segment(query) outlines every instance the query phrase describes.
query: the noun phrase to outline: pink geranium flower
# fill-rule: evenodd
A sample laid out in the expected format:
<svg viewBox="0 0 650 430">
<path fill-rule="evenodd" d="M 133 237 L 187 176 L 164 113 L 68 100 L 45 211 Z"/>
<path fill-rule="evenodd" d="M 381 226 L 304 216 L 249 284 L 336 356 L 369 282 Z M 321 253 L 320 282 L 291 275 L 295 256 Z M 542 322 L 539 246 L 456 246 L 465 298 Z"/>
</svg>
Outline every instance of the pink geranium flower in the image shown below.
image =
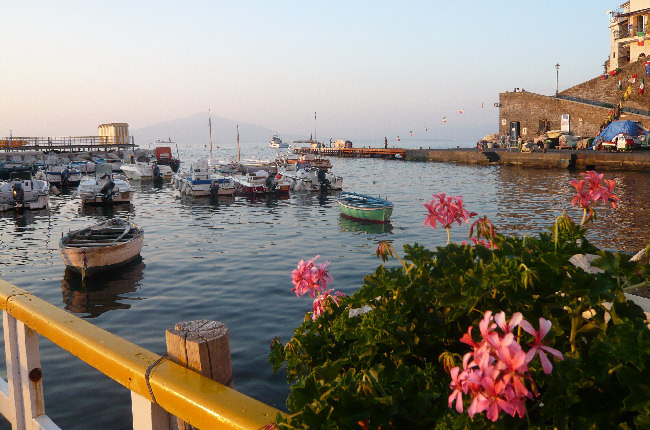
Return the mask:
<svg viewBox="0 0 650 430">
<path fill-rule="evenodd" d="M 341 299 L 346 294 L 339 292 L 335 292 L 332 289 L 328 290 L 319 292 L 318 296 L 314 299 L 313 303 L 313 307 L 312 320 L 316 320 L 332 303 L 338 305 Z"/>
<path fill-rule="evenodd" d="M 526 413 L 525 401 L 533 398 L 533 391 L 526 386 L 526 381 L 534 384 L 528 366 L 535 354 L 539 354 L 545 373 L 548 359 L 543 352 L 551 353 L 563 359 L 559 351 L 542 344 L 541 340 L 550 329 L 550 322 L 540 317 L 540 331 L 535 331 L 519 312 L 515 313 L 509 321 L 503 311 L 493 316 L 491 311 L 486 311 L 478 326 L 482 339 L 479 343 L 473 339 L 471 326 L 460 340 L 474 349 L 463 357 L 463 369 L 454 366 L 450 371 L 451 379 L 450 387 L 452 392 L 448 399 L 448 407 L 454 407 L 461 414 L 464 408 L 463 396 L 467 395 L 471 399 L 467 412 L 472 419 L 475 414 L 484 412 L 491 421 L 497 421 L 501 411 L 512 416 L 524 417 Z M 521 348 L 520 339 L 515 335 L 514 328 L 518 325 L 534 336 L 533 348 L 527 353 Z"/>
<path fill-rule="evenodd" d="M 534 336 L 534 342 L 530 350 L 526 354 L 526 359 L 528 363 L 537 355 L 539 355 L 542 365 L 544 373 L 550 374 L 552 370 L 552 365 L 545 352 L 549 353 L 560 359 L 564 359 L 562 353 L 556 349 L 550 347 L 543 344 L 542 340 L 550 330 L 552 324 L 550 321 L 540 317 L 539 320 L 539 331 L 536 331 L 530 323 L 524 320 L 520 324 L 521 328 L 530 334 Z"/>
<path fill-rule="evenodd" d="M 461 225 L 463 220 L 468 224 L 470 219 L 478 214 L 468 212 L 464 207 L 462 196 L 451 197 L 447 197 L 445 193 L 433 194 L 434 199 L 422 205 L 427 208 L 429 213 L 424 222 L 425 226 L 429 225 L 435 229 L 438 222 L 447 230 L 448 242 L 449 245 L 449 231 L 453 223 L 456 222 Z"/>
<path fill-rule="evenodd" d="M 293 289 L 298 297 L 307 293 L 313 298 L 316 292 L 326 289 L 329 284 L 333 282 L 333 278 L 329 273 L 327 269 L 329 262 L 317 265 L 314 264 L 314 261 L 321 256 L 317 256 L 312 259 L 307 261 L 301 260 L 298 264 L 296 269 L 292 271 L 292 283 L 295 285 Z"/>
<path fill-rule="evenodd" d="M 604 174 L 599 174 L 594 171 L 586 171 L 588 172 L 580 174 L 585 178 L 581 180 L 571 180 L 570 183 L 579 193 L 572 198 L 572 206 L 578 206 L 583 208 L 583 218 L 581 224 L 582 225 L 594 218 L 595 212 L 592 206 L 601 201 L 605 204 L 611 203 L 612 208 L 616 208 L 619 198 L 612 193 L 616 182 L 612 180 L 603 179 Z"/>
</svg>

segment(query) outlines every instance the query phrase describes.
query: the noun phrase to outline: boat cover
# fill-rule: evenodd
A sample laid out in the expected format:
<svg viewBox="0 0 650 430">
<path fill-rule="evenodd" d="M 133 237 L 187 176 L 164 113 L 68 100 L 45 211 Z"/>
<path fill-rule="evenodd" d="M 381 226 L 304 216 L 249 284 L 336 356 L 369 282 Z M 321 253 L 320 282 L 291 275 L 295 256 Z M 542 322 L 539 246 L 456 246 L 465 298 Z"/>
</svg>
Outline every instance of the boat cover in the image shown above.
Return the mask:
<svg viewBox="0 0 650 430">
<path fill-rule="evenodd" d="M 609 124 L 594 140 L 591 148 L 589 149 L 594 149 L 598 144 L 604 141 L 611 141 L 616 135 L 620 133 L 624 133 L 628 134 L 633 137 L 637 137 L 640 131 L 637 122 L 629 120 L 623 121 L 615 121 Z"/>
</svg>

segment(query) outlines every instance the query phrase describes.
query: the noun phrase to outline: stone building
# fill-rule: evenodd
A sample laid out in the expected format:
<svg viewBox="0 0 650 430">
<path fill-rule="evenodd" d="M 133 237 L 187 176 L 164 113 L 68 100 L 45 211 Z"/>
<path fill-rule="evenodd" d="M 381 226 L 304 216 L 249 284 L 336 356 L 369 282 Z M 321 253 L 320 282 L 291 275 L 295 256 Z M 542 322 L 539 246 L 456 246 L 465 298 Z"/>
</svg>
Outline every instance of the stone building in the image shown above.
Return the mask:
<svg viewBox="0 0 650 430">
<path fill-rule="evenodd" d="M 607 72 L 611 71 L 636 61 L 650 56 L 650 5 L 650 0 L 631 0 L 620 5 L 619 9 L 615 11 L 609 11 L 611 16 L 610 21 L 610 53 L 606 68 Z"/>
</svg>

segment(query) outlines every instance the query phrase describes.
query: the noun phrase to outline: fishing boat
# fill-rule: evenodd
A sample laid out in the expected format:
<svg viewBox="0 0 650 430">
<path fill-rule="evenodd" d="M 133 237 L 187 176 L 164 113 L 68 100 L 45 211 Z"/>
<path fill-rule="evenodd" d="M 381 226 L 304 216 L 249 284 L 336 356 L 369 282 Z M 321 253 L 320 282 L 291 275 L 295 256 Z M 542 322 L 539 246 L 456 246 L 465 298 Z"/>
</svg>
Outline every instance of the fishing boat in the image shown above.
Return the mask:
<svg viewBox="0 0 650 430">
<path fill-rule="evenodd" d="M 130 184 L 126 181 L 113 176 L 111 164 L 106 163 L 97 163 L 95 170 L 95 177 L 84 180 L 80 183 L 75 194 L 81 199 L 82 205 L 108 205 L 118 203 L 126 203 L 130 202 L 133 196 L 134 192 Z"/>
<path fill-rule="evenodd" d="M 122 164 L 121 169 L 128 180 L 139 180 L 143 181 L 152 180 L 159 178 L 166 180 L 170 180 L 174 172 L 169 165 L 144 162 L 136 162 L 132 164 Z"/>
<path fill-rule="evenodd" d="M 276 134 L 274 134 L 272 138 L 271 138 L 269 142 L 269 146 L 272 148 L 288 148 L 289 144 L 282 141 L 282 139 Z"/>
<path fill-rule="evenodd" d="M 0 211 L 5 211 L 13 209 L 30 209 L 34 210 L 43 209 L 48 206 L 49 196 L 49 186 L 47 181 L 42 180 L 32 179 L 31 171 L 19 171 L 10 173 L 10 180 L 4 183 L 0 183 Z"/>
<path fill-rule="evenodd" d="M 178 172 L 179 167 L 181 162 L 178 158 L 173 157 L 171 147 L 167 146 L 160 146 L 155 148 L 155 155 L 157 163 L 160 166 L 164 165 L 169 166 L 174 173 Z M 158 141 L 155 143 L 172 143 L 171 139 L 167 142 Z"/>
<path fill-rule="evenodd" d="M 120 266 L 125 265 L 138 259 L 143 245 L 144 231 L 134 223 L 118 218 L 113 218 L 106 221 L 78 230 L 70 232 L 61 238 L 59 245 L 61 256 L 66 267 L 81 275 L 83 279 Z"/>
<path fill-rule="evenodd" d="M 83 160 L 76 160 L 78 161 L 73 161 L 69 163 L 69 167 L 79 170 L 82 174 L 89 174 L 94 173 L 95 169 L 95 163 L 91 161 Z"/>
<path fill-rule="evenodd" d="M 393 204 L 389 201 L 376 197 L 349 192 L 341 192 L 338 199 L 338 203 L 342 216 L 351 219 L 374 223 L 384 223 L 390 221 L 393 209 Z"/>
</svg>

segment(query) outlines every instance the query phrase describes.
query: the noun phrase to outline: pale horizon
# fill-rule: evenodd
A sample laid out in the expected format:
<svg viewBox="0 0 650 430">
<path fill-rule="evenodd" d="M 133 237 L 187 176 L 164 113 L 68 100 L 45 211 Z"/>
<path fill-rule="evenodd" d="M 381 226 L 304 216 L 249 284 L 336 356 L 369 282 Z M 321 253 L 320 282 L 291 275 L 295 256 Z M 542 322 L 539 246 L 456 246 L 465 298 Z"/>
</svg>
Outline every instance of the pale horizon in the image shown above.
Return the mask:
<svg viewBox="0 0 650 430">
<path fill-rule="evenodd" d="M 282 133 L 304 133 L 317 128 L 317 134 L 357 140 L 410 135 L 423 139 L 485 134 L 497 131 L 498 109 L 494 107 L 500 92 L 518 88 L 549 95 L 599 75 L 609 52 L 608 11 L 619 4 L 600 0 L 564 3 L 554 0 L 542 3 L 499 2 L 499 6 L 477 1 L 466 2 L 462 9 L 451 4 L 420 1 L 397 3 L 383 1 L 339 2 L 191 2 L 187 4 L 165 1 L 153 3 L 116 1 L 109 4 L 95 2 L 59 3 L 40 1 L 5 4 L 5 22 L 0 31 L 5 66 L 0 71 L 0 136 L 43 136 L 96 135 L 99 123 L 126 122 L 132 131 L 163 123 L 212 111 L 212 117 L 253 124 Z M 555 63 L 561 64 L 557 83 Z"/>
</svg>

